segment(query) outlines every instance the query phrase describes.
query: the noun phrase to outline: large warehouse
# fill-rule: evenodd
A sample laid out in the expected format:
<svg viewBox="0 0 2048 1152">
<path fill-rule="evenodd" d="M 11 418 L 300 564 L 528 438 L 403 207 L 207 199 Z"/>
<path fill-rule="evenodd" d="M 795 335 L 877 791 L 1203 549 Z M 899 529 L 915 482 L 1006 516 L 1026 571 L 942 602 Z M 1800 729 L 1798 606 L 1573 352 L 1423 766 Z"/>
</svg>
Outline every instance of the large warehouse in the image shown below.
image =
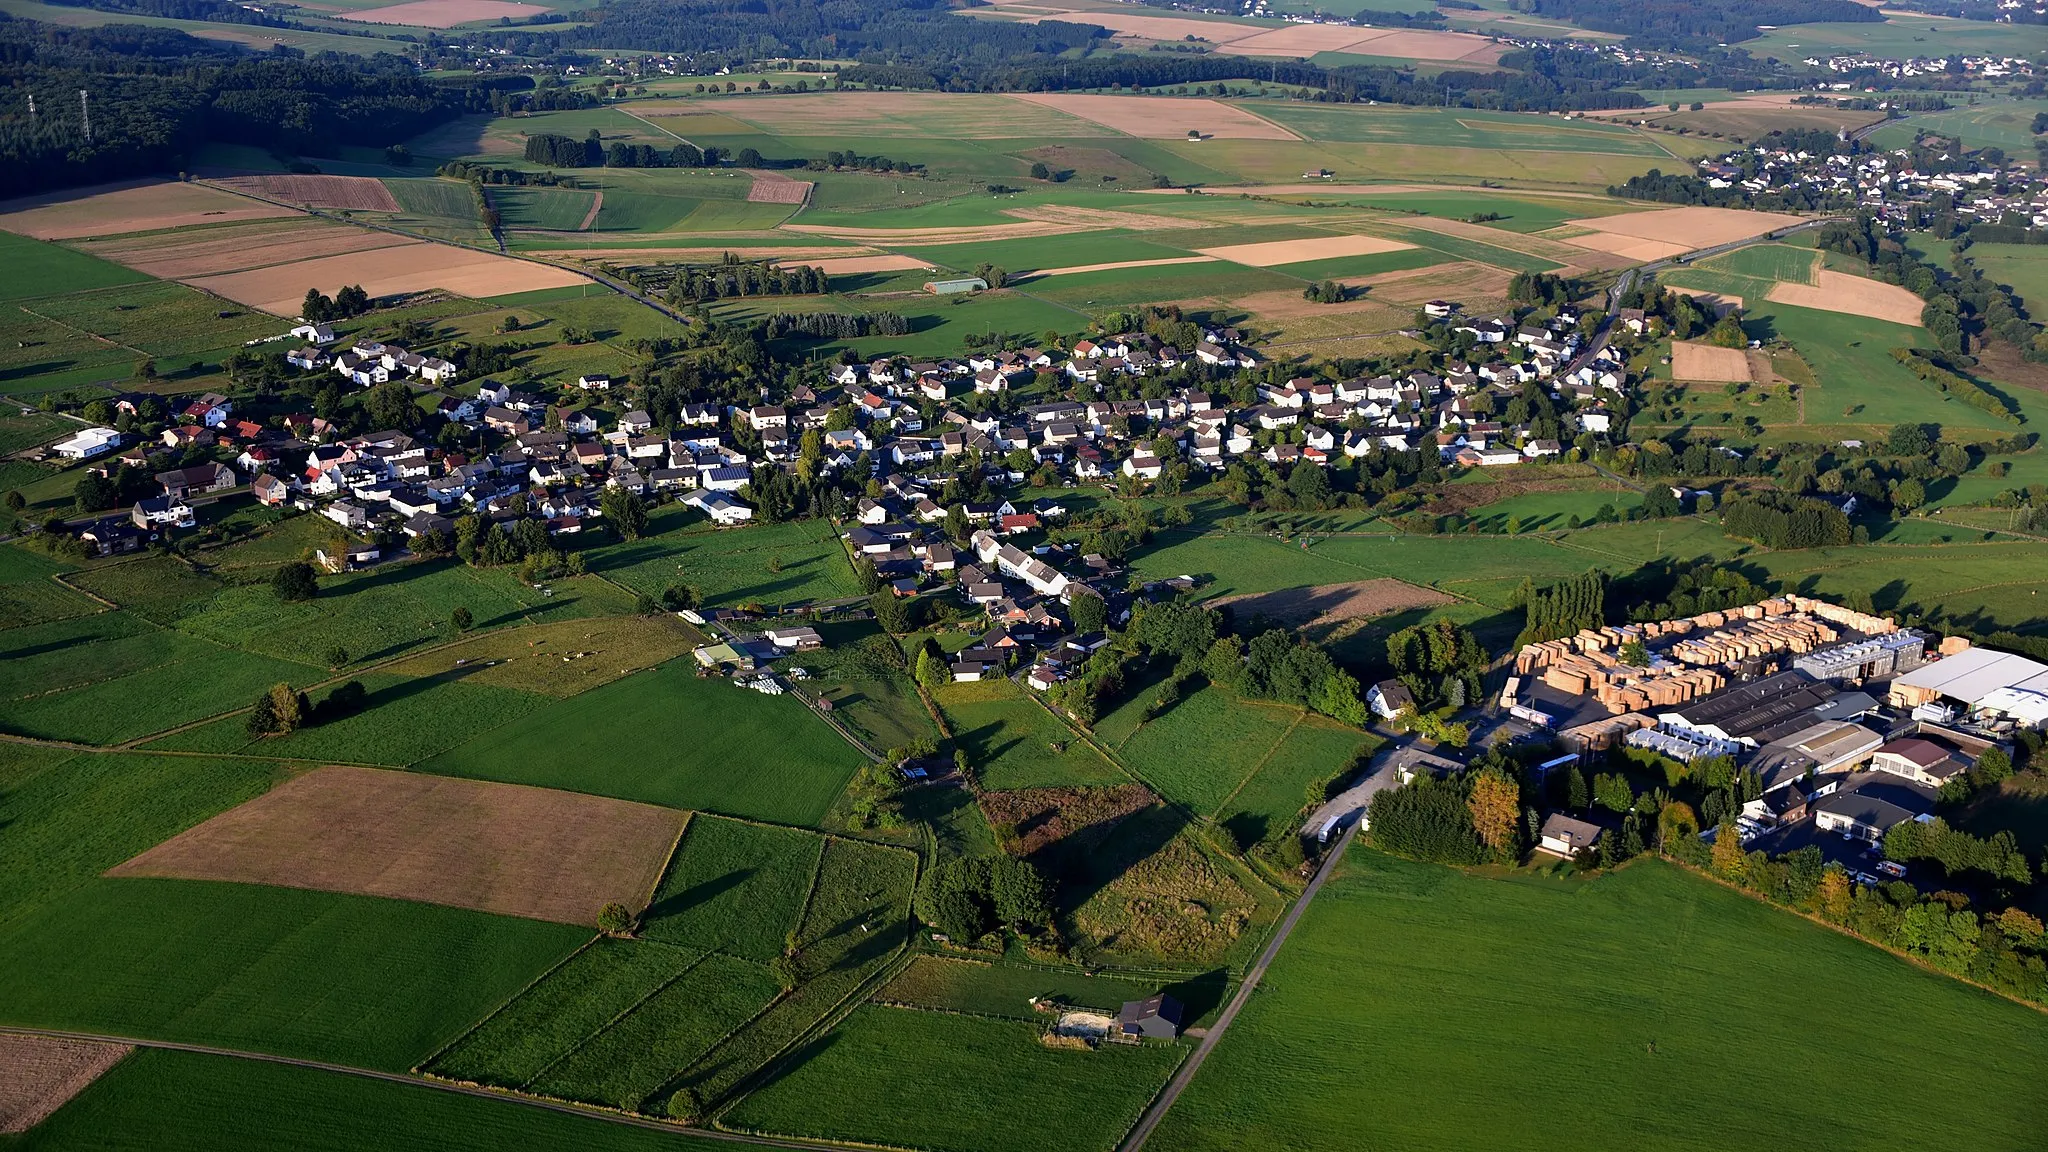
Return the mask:
<svg viewBox="0 0 2048 1152">
<path fill-rule="evenodd" d="M 2038 726 L 2048 721 L 2048 665 L 2022 656 L 1974 646 L 1901 675 L 1891 683 L 1890 701 L 1901 708 L 1948 703 L 1971 712 L 2007 718 L 2023 726 Z"/>
</svg>

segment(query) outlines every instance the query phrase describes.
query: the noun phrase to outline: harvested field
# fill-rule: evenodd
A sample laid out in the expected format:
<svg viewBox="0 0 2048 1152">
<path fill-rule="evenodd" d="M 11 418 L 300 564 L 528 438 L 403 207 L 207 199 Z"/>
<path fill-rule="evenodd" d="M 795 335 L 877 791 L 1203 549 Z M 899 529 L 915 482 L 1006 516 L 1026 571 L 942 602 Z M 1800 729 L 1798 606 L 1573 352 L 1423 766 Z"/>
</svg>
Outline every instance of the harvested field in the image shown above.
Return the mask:
<svg viewBox="0 0 2048 1152">
<path fill-rule="evenodd" d="M 1031 275 L 1038 277 L 1045 277 L 1136 268 L 1193 264 L 1216 262 L 1216 256 L 1198 256 L 1126 261 L 1038 270 Z"/>
<path fill-rule="evenodd" d="M 1190 129 L 1198 131 L 1206 138 L 1233 139 L 1298 140 L 1297 134 L 1236 106 L 1213 100 L 1163 97 L 1033 93 L 1012 95 L 1011 99 L 1054 109 L 1139 138 L 1185 140 Z M 1157 20 L 1151 17 L 1123 17 L 1134 20 Z M 1171 23 L 1197 23 L 1188 21 L 1164 21 Z"/>
<path fill-rule="evenodd" d="M 1748 358 L 1743 349 L 1734 349 L 1674 340 L 1672 347 L 1672 378 L 1680 381 L 1749 383 L 1753 379 Z"/>
<path fill-rule="evenodd" d="M 1395 307 L 1371 294 L 1331 304 L 1321 304 L 1305 299 L 1299 290 L 1276 290 L 1232 297 L 1231 305 L 1285 330 L 1290 341 L 1307 336 L 1347 336 L 1373 332 L 1390 332 L 1412 323 L 1414 311 Z M 1197 307 L 1191 302 L 1183 307 Z"/>
<path fill-rule="evenodd" d="M 1459 220 L 1430 216 L 1405 216 L 1397 221 L 1401 226 L 1479 242 L 1561 264 L 1596 269 L 1620 267 L 1626 262 L 1610 259 L 1604 249 L 1595 248 L 1581 240 L 1567 242 L 1521 233 L 1516 233 Z"/>
<path fill-rule="evenodd" d="M 766 171 L 750 171 L 753 181 L 746 198 L 749 202 L 781 204 L 802 204 L 806 202 L 814 185 L 808 181 L 797 180 L 777 173 Z"/>
<path fill-rule="evenodd" d="M 244 271 L 272 265 L 294 263 L 308 259 L 411 245 L 418 242 L 401 236 L 301 219 L 222 228 L 81 242 L 83 250 L 160 278 L 179 280 Z"/>
<path fill-rule="evenodd" d="M 845 91 L 828 93 L 780 95 L 767 99 L 749 99 L 733 115 L 774 134 L 790 136 L 875 138 L 905 135 L 961 140 L 1016 138 L 1064 138 L 1111 135 L 1100 127 L 1050 107 L 1025 107 L 998 94 L 970 93 Z M 649 106 L 644 114 L 655 115 L 665 111 L 697 111 L 688 104 Z"/>
<path fill-rule="evenodd" d="M 29 1131 L 93 1083 L 133 1050 L 130 1045 L 6 1033 L 0 1033 L 0 1134 L 13 1135 Z"/>
<path fill-rule="evenodd" d="M 684 822 L 680 811 L 568 792 L 366 768 L 331 766 L 310 772 L 189 830 L 110 870 L 109 875 L 218 880 L 405 899 L 562 923 L 592 925 L 601 906 L 612 899 L 640 908 L 651 893 Z"/>
<path fill-rule="evenodd" d="M 979 802 L 992 828 L 1015 831 L 1002 846 L 1013 855 L 1028 858 L 1082 833 L 1090 844 L 1106 836 L 1118 821 L 1151 805 L 1157 798 L 1141 784 L 1128 784 L 1111 787 L 1035 788 L 1007 791 L 983 791 Z"/>
<path fill-rule="evenodd" d="M 0 202 L 0 229 L 47 240 L 69 239 L 298 215 L 297 210 L 262 203 L 203 185 L 170 181 L 142 181 L 44 194 Z"/>
<path fill-rule="evenodd" d="M 1413 249 L 1415 245 L 1375 236 L 1346 235 L 1235 245 L 1195 250 L 1204 255 L 1254 267 L 1267 267 L 1323 259 L 1374 254 Z"/>
<path fill-rule="evenodd" d="M 438 288 L 460 295 L 482 298 L 585 283 L 587 278 L 567 270 L 493 254 L 419 242 L 186 281 L 196 287 L 280 316 L 295 316 L 309 287 L 332 293 L 344 285 L 359 284 L 374 298 Z"/>
<path fill-rule="evenodd" d="M 1242 621 L 1261 615 L 1297 628 L 1313 626 L 1333 627 L 1351 621 L 1414 608 L 1432 607 L 1453 602 L 1452 596 L 1390 577 L 1370 580 L 1288 589 L 1253 595 L 1230 597 L 1213 602 L 1218 606 L 1229 605 Z"/>
<path fill-rule="evenodd" d="M 1476 301 L 1504 300 L 1513 273 L 1488 265 L 1471 262 L 1460 262 L 1392 272 L 1364 278 L 1373 298 L 1384 304 L 1421 304 L 1439 298 L 1455 300 L 1470 307 Z"/>
<path fill-rule="evenodd" d="M 363 22 L 433 28 L 451 28 L 461 24 L 505 18 L 518 19 L 547 12 L 548 8 L 506 0 L 411 0 L 407 3 L 351 12 L 335 12 L 335 18 Z"/>
<path fill-rule="evenodd" d="M 1631 262 L 1647 262 L 1677 256 L 1701 246 L 1678 242 L 1646 239 L 1632 236 L 1594 231 L 1590 231 L 1570 239 L 1569 243 L 1585 250 L 1617 256 Z"/>
<path fill-rule="evenodd" d="M 1923 301 L 1905 288 L 1853 275 L 1816 268 L 1814 285 L 1776 282 L 1765 298 L 1774 302 L 1915 326 L 1922 326 Z"/>
<path fill-rule="evenodd" d="M 1087 229 L 1123 229 L 1139 231 L 1167 231 L 1218 226 L 1213 222 L 1181 217 L 1063 205 L 1047 204 L 1004 210 L 1004 214 L 1022 219 L 1070 225 Z"/>
<path fill-rule="evenodd" d="M 325 175 L 257 175 L 222 178 L 215 181 L 220 186 L 306 207 L 395 213 L 401 209 L 384 183 L 374 178 Z"/>
<path fill-rule="evenodd" d="M 908 255 L 884 255 L 798 259 L 794 260 L 784 259 L 780 263 L 808 265 L 832 275 L 914 270 L 928 270 L 933 266 L 927 262 Z"/>
<path fill-rule="evenodd" d="M 1680 207 L 1573 220 L 1566 223 L 1600 232 L 1685 246 L 1680 250 L 1706 248 L 1762 234 L 1799 223 L 1801 218 L 1793 215 L 1706 207 Z M 1573 242 L 1591 247 L 1588 238 Z"/>
</svg>

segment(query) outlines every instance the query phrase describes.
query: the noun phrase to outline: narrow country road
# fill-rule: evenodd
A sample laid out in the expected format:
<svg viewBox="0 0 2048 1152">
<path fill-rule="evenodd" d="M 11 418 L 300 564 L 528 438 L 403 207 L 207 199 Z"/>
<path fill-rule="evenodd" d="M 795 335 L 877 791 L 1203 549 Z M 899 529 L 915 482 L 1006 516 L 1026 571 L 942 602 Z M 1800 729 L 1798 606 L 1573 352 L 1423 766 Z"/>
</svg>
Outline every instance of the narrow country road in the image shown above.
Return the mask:
<svg viewBox="0 0 2048 1152">
<path fill-rule="evenodd" d="M 1118 1152 L 1139 1152 L 1210 1053 L 1220 1041 L 1238 1013 L 1256 989 L 1264 974 L 1324 882 L 1337 866 L 1356 835 L 1358 825 L 1354 822 L 1324 859 L 1316 874 L 1283 919 L 1273 937 L 1246 974 L 1238 990 L 1191 1055 L 1139 1119 L 1120 1146 Z"/>
<path fill-rule="evenodd" d="M 192 1044 L 89 1033 L 17 1027 L 0 1027 L 0 1033 L 105 1043 L 249 1060 L 372 1079 L 520 1105 L 596 1120 L 685 1136 L 754 1146 L 815 1151 L 817 1144 L 790 1142 L 695 1127 L 688 1128 L 656 1120 L 410 1075 L 269 1054 Z"/>
</svg>

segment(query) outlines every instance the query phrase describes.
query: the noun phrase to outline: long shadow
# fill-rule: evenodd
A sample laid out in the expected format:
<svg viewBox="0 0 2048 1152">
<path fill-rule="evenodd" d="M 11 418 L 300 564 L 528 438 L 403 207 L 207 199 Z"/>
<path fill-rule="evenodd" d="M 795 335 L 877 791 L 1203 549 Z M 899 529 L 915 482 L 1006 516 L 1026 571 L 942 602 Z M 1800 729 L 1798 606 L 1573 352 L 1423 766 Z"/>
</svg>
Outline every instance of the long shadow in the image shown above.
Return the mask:
<svg viewBox="0 0 2048 1152">
<path fill-rule="evenodd" d="M 1184 829 L 1188 821 L 1180 811 L 1160 804 L 1124 819 L 1100 842 L 1068 845 L 1076 837 L 1069 837 L 1058 846 L 1068 850 L 1048 853 L 1046 863 L 1055 868 L 1062 879 L 1059 896 L 1063 912 L 1070 913 L 1080 908 L 1093 896 L 1163 848 Z"/>
<path fill-rule="evenodd" d="M 24 659 L 54 651 L 74 648 L 84 641 L 75 638 L 30 646 L 0 652 L 0 660 Z"/>
<path fill-rule="evenodd" d="M 322 598 L 343 598 L 356 595 L 366 591 L 398 585 L 430 575 L 457 562 L 450 560 L 426 560 L 402 564 L 392 564 L 372 570 L 368 575 L 358 576 L 342 584 L 322 590 Z"/>
<path fill-rule="evenodd" d="M 1165 986 L 1162 991 L 1180 1002 L 1184 1007 L 1183 1023 L 1191 1023 L 1201 1019 L 1216 1011 L 1222 1004 L 1229 987 L 1229 972 L 1220 968 Z"/>
<path fill-rule="evenodd" d="M 705 881 L 655 902 L 643 913 L 643 920 L 650 924 L 663 918 L 680 915 L 721 895 L 747 882 L 758 869 L 747 868 L 733 871 L 714 879 Z"/>
<path fill-rule="evenodd" d="M 321 705 L 315 706 L 314 725 L 321 726 L 368 713 L 430 690 L 439 684 L 457 682 L 482 670 L 484 664 L 475 664 L 436 674 L 405 679 L 395 684 L 366 693 L 362 708 L 340 715 L 321 715 Z"/>
</svg>

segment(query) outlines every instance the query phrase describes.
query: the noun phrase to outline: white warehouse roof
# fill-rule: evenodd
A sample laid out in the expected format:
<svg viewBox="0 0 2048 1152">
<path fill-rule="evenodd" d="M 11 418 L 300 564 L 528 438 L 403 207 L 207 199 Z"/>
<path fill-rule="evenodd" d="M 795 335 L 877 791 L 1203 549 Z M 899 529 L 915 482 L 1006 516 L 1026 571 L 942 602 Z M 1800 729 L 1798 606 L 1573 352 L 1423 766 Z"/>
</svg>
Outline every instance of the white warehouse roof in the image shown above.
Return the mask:
<svg viewBox="0 0 2048 1152">
<path fill-rule="evenodd" d="M 1893 685 L 1925 689 L 1975 706 L 1998 690 L 2010 688 L 2048 695 L 2048 665 L 2014 654 L 1974 646 L 1965 651 L 1923 666 L 1897 678 Z"/>
</svg>

